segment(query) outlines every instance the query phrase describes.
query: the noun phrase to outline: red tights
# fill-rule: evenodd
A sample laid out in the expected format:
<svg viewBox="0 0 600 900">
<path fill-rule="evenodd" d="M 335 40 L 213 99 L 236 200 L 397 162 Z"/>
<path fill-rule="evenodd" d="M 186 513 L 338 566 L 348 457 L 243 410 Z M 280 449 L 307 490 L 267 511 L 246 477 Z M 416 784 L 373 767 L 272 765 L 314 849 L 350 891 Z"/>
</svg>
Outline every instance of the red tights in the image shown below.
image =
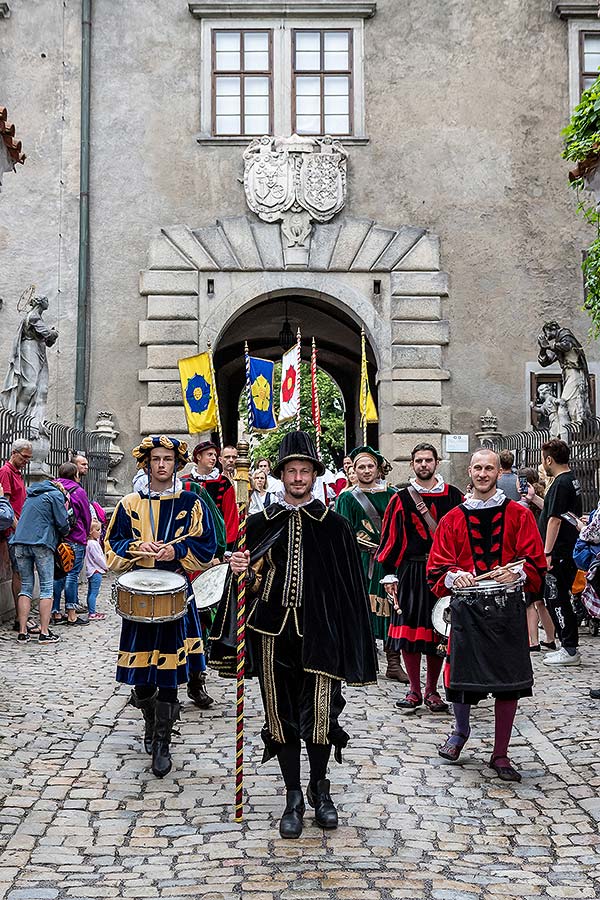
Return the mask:
<svg viewBox="0 0 600 900">
<path fill-rule="evenodd" d="M 402 654 L 405 667 L 410 680 L 410 690 L 421 698 L 421 653 L 402 650 Z M 437 692 L 438 681 L 444 659 L 436 654 L 426 654 L 426 675 L 425 696 Z"/>
</svg>

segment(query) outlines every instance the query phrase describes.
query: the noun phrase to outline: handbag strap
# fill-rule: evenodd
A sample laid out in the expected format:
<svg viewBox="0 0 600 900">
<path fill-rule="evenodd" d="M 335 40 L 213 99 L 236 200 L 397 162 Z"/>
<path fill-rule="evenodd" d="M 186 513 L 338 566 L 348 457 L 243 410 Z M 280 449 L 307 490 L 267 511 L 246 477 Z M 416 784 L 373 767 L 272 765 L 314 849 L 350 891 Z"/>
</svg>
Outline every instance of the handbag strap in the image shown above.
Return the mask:
<svg viewBox="0 0 600 900">
<path fill-rule="evenodd" d="M 437 528 L 437 523 L 431 514 L 428 508 L 426 507 L 426 511 L 421 514 L 426 523 L 432 539 Z M 426 506 L 420 494 L 414 487 L 413 485 L 408 485 L 408 492 L 416 507 L 421 503 L 422 503 Z"/>
</svg>

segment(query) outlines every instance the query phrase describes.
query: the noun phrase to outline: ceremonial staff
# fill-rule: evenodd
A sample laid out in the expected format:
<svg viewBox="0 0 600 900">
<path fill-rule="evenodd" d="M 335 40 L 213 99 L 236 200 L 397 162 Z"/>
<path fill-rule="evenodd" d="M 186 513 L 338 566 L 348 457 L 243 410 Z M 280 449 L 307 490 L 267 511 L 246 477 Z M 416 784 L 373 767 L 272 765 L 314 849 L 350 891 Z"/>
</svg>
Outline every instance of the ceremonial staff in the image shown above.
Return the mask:
<svg viewBox="0 0 600 900">
<path fill-rule="evenodd" d="M 296 418 L 296 430 L 301 430 L 301 396 L 300 392 L 301 388 L 301 332 L 300 327 L 298 327 L 297 334 L 297 382 L 298 402 Z"/>
<path fill-rule="evenodd" d="M 311 368 L 312 407 L 313 423 L 315 427 L 317 455 L 321 461 L 321 419 L 317 380 L 317 350 L 314 335 L 312 341 Z"/>
<path fill-rule="evenodd" d="M 235 822 L 242 822 L 243 818 L 244 750 L 244 712 L 245 690 L 245 635 L 246 613 L 246 576 L 245 572 L 237 576 L 236 661 L 236 742 L 235 765 Z M 237 443 L 238 455 L 236 466 L 236 490 L 239 509 L 239 529 L 237 543 L 237 551 L 244 553 L 246 548 L 247 507 L 248 509 L 249 444 L 243 440 Z"/>
</svg>

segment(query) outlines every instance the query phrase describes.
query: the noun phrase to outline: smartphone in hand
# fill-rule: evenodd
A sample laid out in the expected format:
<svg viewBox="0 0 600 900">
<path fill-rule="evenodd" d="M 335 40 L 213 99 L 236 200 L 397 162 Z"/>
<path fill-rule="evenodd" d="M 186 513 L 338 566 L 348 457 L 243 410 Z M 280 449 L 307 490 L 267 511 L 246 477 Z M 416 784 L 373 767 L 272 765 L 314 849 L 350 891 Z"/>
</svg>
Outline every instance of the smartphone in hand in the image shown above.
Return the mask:
<svg viewBox="0 0 600 900">
<path fill-rule="evenodd" d="M 521 495 L 527 495 L 529 487 L 529 483 L 525 475 L 518 475 L 519 487 L 519 491 Z"/>
</svg>

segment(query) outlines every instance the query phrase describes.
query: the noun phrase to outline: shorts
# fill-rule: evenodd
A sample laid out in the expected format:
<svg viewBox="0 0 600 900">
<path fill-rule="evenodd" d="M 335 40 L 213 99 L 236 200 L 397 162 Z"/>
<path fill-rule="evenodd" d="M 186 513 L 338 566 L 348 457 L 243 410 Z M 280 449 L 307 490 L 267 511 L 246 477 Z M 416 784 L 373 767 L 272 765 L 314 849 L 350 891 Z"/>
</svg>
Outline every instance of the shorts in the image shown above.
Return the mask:
<svg viewBox="0 0 600 900">
<path fill-rule="evenodd" d="M 15 552 L 15 546 L 10 542 L 8 542 L 8 551 L 11 567 L 13 572 L 19 574 L 18 564 Z"/>
<path fill-rule="evenodd" d="M 54 550 L 44 545 L 32 545 L 16 543 L 13 545 L 21 581 L 21 588 L 18 594 L 32 598 L 34 585 L 34 564 L 37 571 L 40 584 L 40 598 L 49 598 L 53 597 L 54 571 Z"/>
</svg>

